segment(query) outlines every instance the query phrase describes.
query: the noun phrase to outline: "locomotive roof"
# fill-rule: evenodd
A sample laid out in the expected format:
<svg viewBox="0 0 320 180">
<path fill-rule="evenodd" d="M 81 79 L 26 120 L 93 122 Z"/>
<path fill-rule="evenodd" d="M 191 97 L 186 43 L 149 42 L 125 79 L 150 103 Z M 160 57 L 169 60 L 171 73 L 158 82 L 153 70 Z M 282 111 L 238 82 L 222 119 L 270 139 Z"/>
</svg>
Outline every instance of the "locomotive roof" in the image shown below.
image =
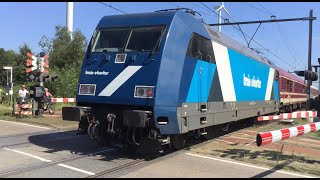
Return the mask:
<svg viewBox="0 0 320 180">
<path fill-rule="evenodd" d="M 104 16 L 100 21 L 97 28 L 106 27 L 116 27 L 135 26 L 152 25 L 156 25 L 163 24 L 170 25 L 175 15 L 176 16 L 180 16 L 183 18 L 187 17 L 185 16 L 182 17 L 181 14 L 186 12 L 179 10 L 172 11 L 168 11 L 150 12 L 142 13 L 138 13 L 118 15 Z M 253 50 L 236 41 L 224 34 L 214 29 L 208 25 L 204 24 L 207 29 L 210 36 L 212 40 L 228 47 L 256 60 L 273 67 L 276 68 L 275 64 L 271 61 L 265 57 L 261 56 L 260 54 Z M 189 15 L 194 18 L 190 13 Z"/>
<path fill-rule="evenodd" d="M 255 51 L 245 46 L 237 41 L 222 33 L 212 28 L 208 25 L 206 25 L 210 35 L 213 40 L 222 44 L 243 54 L 254 59 L 269 65 L 273 67 L 275 67 L 274 63 L 265 57 L 262 56 Z"/>
</svg>

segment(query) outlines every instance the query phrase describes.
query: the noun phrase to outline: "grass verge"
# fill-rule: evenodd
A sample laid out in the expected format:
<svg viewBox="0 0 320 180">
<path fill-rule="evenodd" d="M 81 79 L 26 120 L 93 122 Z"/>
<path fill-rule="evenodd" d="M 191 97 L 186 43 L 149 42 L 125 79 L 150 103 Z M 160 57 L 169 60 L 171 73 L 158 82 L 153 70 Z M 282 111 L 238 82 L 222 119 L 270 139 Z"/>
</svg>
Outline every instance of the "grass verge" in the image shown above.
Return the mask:
<svg viewBox="0 0 320 180">
<path fill-rule="evenodd" d="M 304 174 L 310 174 L 320 176 L 320 156 L 311 155 L 306 152 L 301 153 L 295 150 L 291 153 L 284 150 L 290 146 L 303 147 L 307 149 L 319 150 L 320 146 L 316 143 L 308 142 L 304 142 L 294 141 L 294 138 L 278 142 L 280 144 L 279 148 L 274 148 L 270 149 L 262 146 L 258 147 L 254 145 L 247 145 L 239 143 L 230 143 L 222 142 L 217 139 L 214 139 L 205 143 L 201 146 L 190 147 L 189 150 L 194 153 L 217 156 L 219 157 L 232 159 L 248 163 L 264 166 L 270 167 L 274 170 L 279 170 L 281 169 L 288 170 Z M 293 125 L 289 123 L 281 123 L 276 121 L 267 123 L 263 123 L 262 125 L 256 125 L 247 129 L 252 131 L 263 132 L 272 131 L 295 126 L 308 124 L 310 123 L 308 119 L 297 119 Z M 314 137 L 320 142 L 320 131 L 302 135 L 305 137 Z M 255 135 L 239 135 L 238 133 L 237 137 L 242 138 L 255 139 Z M 260 174 L 254 177 L 263 177 L 269 174 L 265 172 Z"/>
<path fill-rule="evenodd" d="M 73 128 L 77 129 L 78 125 L 78 122 L 76 121 L 65 121 L 61 119 L 63 118 L 58 118 L 38 117 L 33 117 L 25 116 L 21 118 L 13 117 L 12 114 L 12 107 L 3 105 L 0 104 L 0 118 L 1 120 L 5 120 L 19 122 L 23 122 L 41 125 L 52 127 L 60 129 L 68 129 Z M 63 105 L 61 105 L 65 103 L 59 103 L 61 104 L 57 107 L 69 106 L 73 106 L 72 105 L 71 103 Z"/>
<path fill-rule="evenodd" d="M 274 170 L 279 170 L 281 169 L 288 170 L 305 174 L 311 174 L 315 175 L 320 176 L 320 157 L 316 157 L 307 155 L 303 155 L 292 153 L 282 152 L 282 148 L 275 150 L 265 149 L 260 147 L 250 146 L 238 144 L 228 144 L 212 140 L 212 141 L 202 146 L 198 147 L 190 147 L 189 150 L 194 153 L 206 155 L 211 155 L 226 158 L 232 159 L 244 162 L 272 168 Z M 261 173 L 260 175 L 256 176 L 262 178 L 265 174 Z"/>
<path fill-rule="evenodd" d="M 22 122 L 47 126 L 59 129 L 77 129 L 78 127 L 78 121 L 65 121 L 60 118 L 53 118 L 41 117 L 37 117 L 31 118 L 33 117 L 27 117 L 19 118 L 8 116 L 0 116 L 0 119 L 3 120 L 11 121 L 16 122 Z"/>
</svg>

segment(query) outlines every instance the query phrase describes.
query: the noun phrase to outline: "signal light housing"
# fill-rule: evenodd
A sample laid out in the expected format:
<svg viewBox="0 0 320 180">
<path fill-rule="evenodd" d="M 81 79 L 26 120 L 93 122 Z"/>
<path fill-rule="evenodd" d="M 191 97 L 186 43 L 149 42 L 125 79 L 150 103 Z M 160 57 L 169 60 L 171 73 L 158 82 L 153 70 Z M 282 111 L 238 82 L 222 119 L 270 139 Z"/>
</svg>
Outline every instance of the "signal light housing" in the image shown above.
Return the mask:
<svg viewBox="0 0 320 180">
<path fill-rule="evenodd" d="M 154 86 L 135 86 L 134 97 L 139 98 L 153 98 L 154 96 Z"/>
</svg>

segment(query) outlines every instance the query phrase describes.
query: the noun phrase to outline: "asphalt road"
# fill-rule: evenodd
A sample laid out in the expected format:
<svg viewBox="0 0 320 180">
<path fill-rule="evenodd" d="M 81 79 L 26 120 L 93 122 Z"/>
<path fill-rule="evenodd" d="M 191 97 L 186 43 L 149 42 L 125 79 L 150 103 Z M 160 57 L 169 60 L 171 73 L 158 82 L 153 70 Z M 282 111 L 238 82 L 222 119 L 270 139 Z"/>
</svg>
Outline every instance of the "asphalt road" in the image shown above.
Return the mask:
<svg viewBox="0 0 320 180">
<path fill-rule="evenodd" d="M 121 153 L 118 146 L 106 147 L 99 146 L 86 135 L 77 135 L 75 130 L 65 131 L 44 127 L 16 122 L 0 121 L 0 177 L 19 177 L 28 178 L 53 177 L 80 178 L 97 176 L 98 177 L 123 177 L 127 178 L 136 177 L 211 177 L 216 178 L 220 177 L 224 178 L 237 177 L 291 178 L 314 177 L 310 175 L 304 175 L 292 172 L 284 171 L 277 171 L 273 169 L 215 157 L 204 156 L 190 153 L 186 150 L 175 152 L 149 161 Z"/>
</svg>

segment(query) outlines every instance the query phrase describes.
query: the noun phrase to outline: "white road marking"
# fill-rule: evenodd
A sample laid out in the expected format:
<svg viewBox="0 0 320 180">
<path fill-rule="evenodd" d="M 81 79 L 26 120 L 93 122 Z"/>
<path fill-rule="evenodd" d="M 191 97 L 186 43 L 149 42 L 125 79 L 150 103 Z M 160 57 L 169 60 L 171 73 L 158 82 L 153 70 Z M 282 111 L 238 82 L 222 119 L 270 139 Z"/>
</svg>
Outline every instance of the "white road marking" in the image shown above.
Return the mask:
<svg viewBox="0 0 320 180">
<path fill-rule="evenodd" d="M 186 153 L 186 155 L 187 155 L 203 158 L 213 160 L 229 163 L 239 165 L 246 166 L 251 168 L 255 168 L 265 170 L 269 170 L 275 172 L 291 175 L 298 176 L 306 178 L 316 178 L 316 177 L 304 175 L 293 173 L 283 171 L 279 170 L 273 170 L 269 168 L 267 168 L 251 165 L 237 162 L 225 160 L 211 157 L 204 156 L 190 153 Z"/>
<path fill-rule="evenodd" d="M 32 125 L 24 123 L 12 122 L 10 121 L 0 120 L 0 122 L 3 122 L 16 124 L 28 126 L 33 127 L 45 129 L 49 129 L 47 130 L 52 129 L 50 128 L 39 126 Z"/>
<path fill-rule="evenodd" d="M 242 132 L 248 132 L 259 133 L 257 131 L 249 130 L 245 130 Z"/>
<path fill-rule="evenodd" d="M 241 139 L 250 140 L 254 140 L 251 138 L 247 138 L 236 136 L 231 136 L 233 135 L 227 137 L 235 138 L 236 140 L 236 138 Z"/>
<path fill-rule="evenodd" d="M 244 133 L 237 132 L 233 135 L 239 135 L 248 136 L 252 136 Z"/>
<path fill-rule="evenodd" d="M 218 141 L 225 142 L 231 144 L 235 144 L 232 142 L 220 139 L 216 139 L 216 141 Z"/>
<path fill-rule="evenodd" d="M 6 148 L 2 148 L 6 150 L 15 152 L 21 154 L 37 159 L 45 162 L 53 162 L 53 161 L 39 157 L 31 154 L 27 153 L 17 150 Z M 88 171 L 87 171 L 77 168 L 67 165 L 59 163 L 59 164 L 56 165 L 63 167 L 76 171 L 91 175 L 92 175 L 96 174 Z M 117 149 L 112 148 L 110 149 L 108 149 L 100 151 L 93 153 L 92 154 L 92 155 L 97 154 L 102 152 L 113 151 Z"/>
<path fill-rule="evenodd" d="M 56 165 L 60 166 L 73 170 L 87 174 L 92 175 L 96 174 L 88 171 L 87 171 L 77 168 L 63 164 L 58 164 Z"/>
<path fill-rule="evenodd" d="M 6 148 L 2 148 L 6 150 L 15 152 L 21 154 L 31 157 L 32 157 L 39 160 L 46 162 L 53 162 L 50 160 L 48 160 L 34 155 L 27 153 L 17 150 Z"/>
</svg>

